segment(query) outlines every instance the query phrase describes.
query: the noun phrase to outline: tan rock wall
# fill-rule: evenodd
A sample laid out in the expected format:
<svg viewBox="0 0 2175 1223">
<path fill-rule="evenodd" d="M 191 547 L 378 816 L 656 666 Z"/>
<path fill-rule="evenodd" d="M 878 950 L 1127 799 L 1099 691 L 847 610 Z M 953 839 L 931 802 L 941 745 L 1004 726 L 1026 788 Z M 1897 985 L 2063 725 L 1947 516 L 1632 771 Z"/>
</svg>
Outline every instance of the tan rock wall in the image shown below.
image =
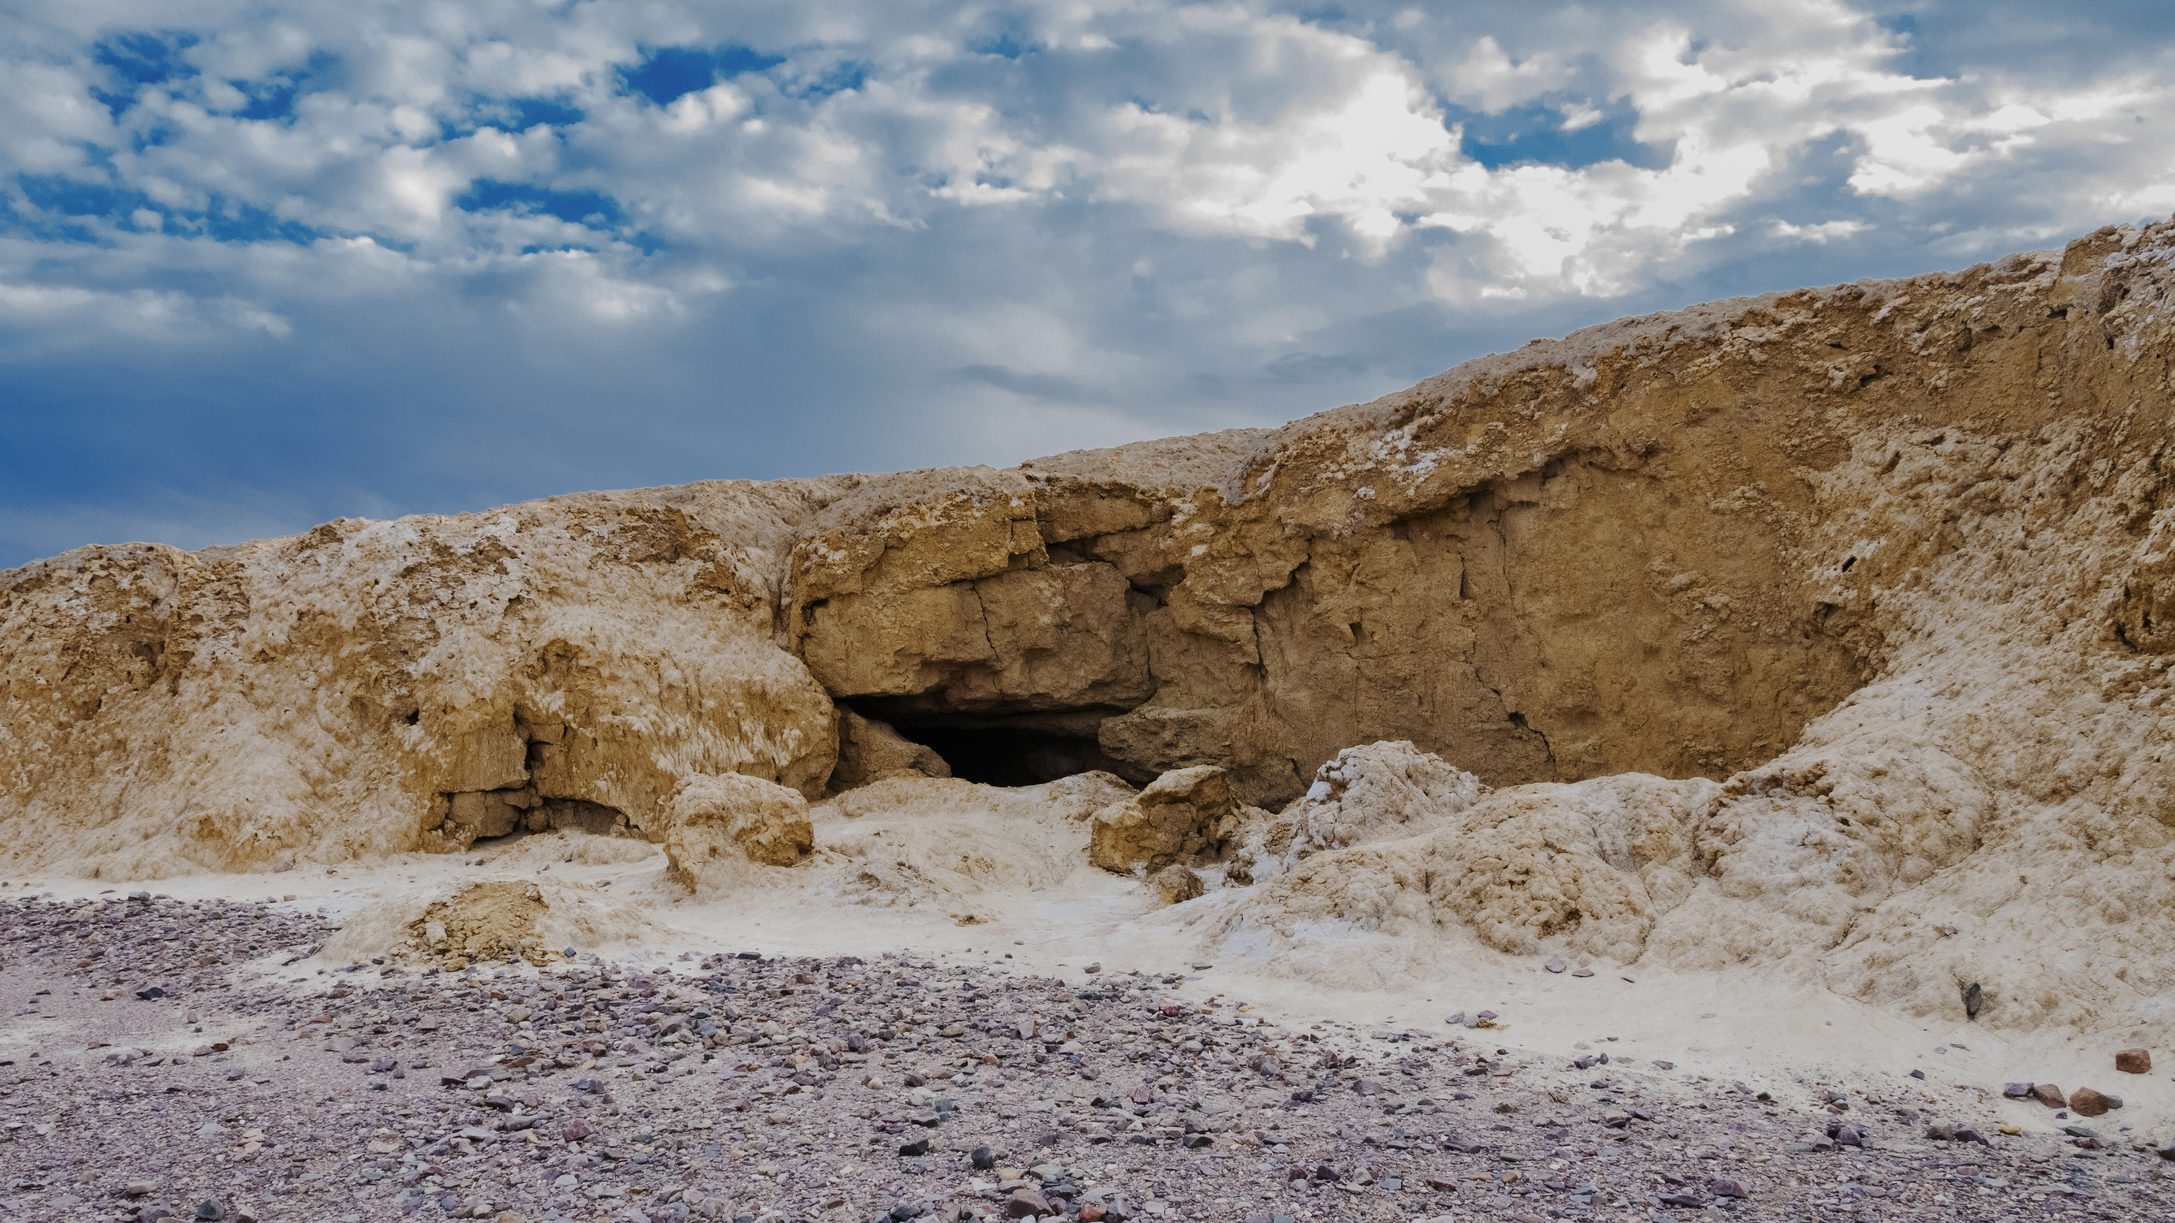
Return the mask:
<svg viewBox="0 0 2175 1223">
<path fill-rule="evenodd" d="M 149 546 L 91 549 L 0 575 L 0 814 L 10 862 L 123 872 L 269 864 L 464 843 L 502 828 L 599 821 L 647 836 L 689 779 L 741 773 L 815 796 L 832 780 L 840 699 L 883 713 L 1025 725 L 1085 737 L 1136 779 L 1197 765 L 1225 766 L 1241 802 L 1288 800 L 1341 747 L 1403 738 L 1496 786 L 1640 773 L 1721 779 L 1756 770 L 1912 674 L 1931 687 L 1908 735 L 1980 768 L 2003 752 L 2038 763 L 2015 783 L 2056 802 L 2104 785 L 2103 810 L 2162 822 L 2163 766 L 2131 750 L 2166 682 L 2171 554 L 2169 227 L 2094 235 L 2055 257 L 2022 257 L 1948 276 L 1795 293 L 1622 322 L 1469 364 L 1401 393 L 1285 426 L 1056 457 L 1004 472 L 975 469 L 564 498 L 459 518 L 332 524 L 302 536 L 191 555 Z M 2059 686 L 2068 702 L 1964 708 L 1934 658 Z M 2040 715 L 2111 728 L 2092 741 L 2046 731 Z"/>
<path fill-rule="evenodd" d="M 0 575 L 0 828 L 0 861 L 137 876 L 204 867 L 244 869 L 461 844 L 541 811 L 546 819 L 599 809 L 641 831 L 686 777 L 736 771 L 820 794 L 837 748 L 833 705 L 804 666 L 770 640 L 788 516 L 802 512 L 797 492 L 719 485 L 647 495 L 583 497 L 462 518 L 333 523 L 302 536 L 191 555 L 156 547 L 90 549 Z"/>
</svg>

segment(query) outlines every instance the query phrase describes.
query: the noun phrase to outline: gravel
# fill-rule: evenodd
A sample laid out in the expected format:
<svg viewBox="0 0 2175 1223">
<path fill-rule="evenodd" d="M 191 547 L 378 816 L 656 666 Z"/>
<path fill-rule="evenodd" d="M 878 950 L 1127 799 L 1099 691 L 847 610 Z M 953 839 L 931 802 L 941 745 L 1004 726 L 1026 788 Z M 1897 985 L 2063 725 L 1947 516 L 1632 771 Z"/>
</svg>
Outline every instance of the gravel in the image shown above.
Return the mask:
<svg viewBox="0 0 2175 1223">
<path fill-rule="evenodd" d="M 2110 1128 L 2065 1136 L 1999 1134 L 1989 1118 L 1919 1108 L 1919 1082 L 1808 1085 L 1797 1096 L 1592 1056 L 1561 1060 L 1499 1049 L 1460 1019 L 1438 1032 L 1276 1025 L 1178 975 L 1104 973 L 1074 983 L 987 963 L 761 957 L 735 948 L 662 966 L 578 956 L 544 967 L 481 964 L 456 973 L 383 962 L 324 970 L 309 959 L 334 928 L 324 917 L 287 905 L 188 903 L 139 896 L 73 903 L 25 899 L 0 907 L 0 1217 L 12 1219 L 338 1220 L 878 1220 L 1059 1217 L 1086 1220 L 1844 1219 L 2147 1218 L 2175 1212 L 2175 1169 L 2154 1138 Z"/>
</svg>

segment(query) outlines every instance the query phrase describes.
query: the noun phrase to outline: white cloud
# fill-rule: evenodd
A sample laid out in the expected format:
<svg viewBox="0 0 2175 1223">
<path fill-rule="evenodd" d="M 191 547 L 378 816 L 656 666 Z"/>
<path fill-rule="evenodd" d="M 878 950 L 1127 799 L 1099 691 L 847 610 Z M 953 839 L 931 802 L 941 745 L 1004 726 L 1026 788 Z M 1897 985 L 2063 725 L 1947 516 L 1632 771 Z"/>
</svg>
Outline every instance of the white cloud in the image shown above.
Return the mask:
<svg viewBox="0 0 2175 1223">
<path fill-rule="evenodd" d="M 1567 85 L 1567 69 L 1557 56 L 1544 52 L 1514 63 L 1493 35 L 1482 34 L 1467 47 L 1464 58 L 1444 73 L 1452 99 L 1462 105 L 1486 112 L 1500 111 L 1536 98 Z"/>
<path fill-rule="evenodd" d="M 1402 62 L 1361 42 L 1291 24 L 1269 32 L 1250 27 L 1244 32 L 1304 84 L 1290 106 L 1266 121 L 1216 114 L 1183 115 L 1150 110 L 1130 101 L 1107 111 L 1074 169 L 1097 196 L 1146 204 L 1184 227 L 1303 242 L 1311 241 L 1308 221 L 1332 217 L 1345 223 L 1371 253 L 1379 255 L 1404 224 L 1399 212 L 1426 206 L 1458 159 L 1454 134 L 1445 128 L 1442 114 Z"/>
<path fill-rule="evenodd" d="M 0 278 L 0 323 L 14 333 L 38 335 L 42 348 L 93 343 L 112 337 L 174 341 L 230 329 L 283 337 L 292 333 L 291 322 L 278 314 L 229 295 L 205 296 L 175 291 L 140 288 L 113 290 L 64 285 L 14 283 Z"/>
<path fill-rule="evenodd" d="M 648 45 L 754 37 L 672 3 L 613 13 L 584 7 L 553 16 L 509 4 L 346 13 L 314 24 L 240 3 L 200 6 L 200 39 L 177 54 L 199 73 L 146 89 L 121 128 L 164 135 L 143 150 L 129 149 L 88 92 L 80 44 L 75 70 L 39 64 L 0 100 L 15 113 L 8 153 L 23 169 L 101 175 L 82 148 L 106 146 L 116 181 L 183 211 L 239 203 L 323 231 L 372 234 L 450 259 L 517 258 L 537 237 L 520 226 L 459 214 L 452 203 L 482 177 L 609 195 L 627 219 L 704 258 L 869 241 L 872 231 L 928 223 L 940 209 L 1087 201 L 1132 206 L 1176 232 L 1312 244 L 1334 231 L 1340 248 L 1377 259 L 1428 227 L 1462 235 L 1455 251 L 1429 254 L 1430 282 L 1448 298 L 1621 295 L 1704 239 L 1736 232 L 1734 212 L 1791 190 L 1784 171 L 1810 145 L 1840 139 L 1855 149 L 1845 182 L 1860 196 L 1918 200 L 1992 161 L 2027 156 L 2055 123 L 2101 121 L 2127 108 L 2170 109 L 2166 88 L 2134 81 L 2028 93 L 1960 79 L 1914 77 L 1900 65 L 1896 38 L 1841 0 L 1785 0 L 1762 4 L 1658 5 L 1628 28 L 1580 27 L 1522 5 L 1478 8 L 1446 22 L 1409 8 L 1347 30 L 1227 4 L 1144 10 L 1118 3 L 1047 4 L 1013 11 L 1047 48 L 1030 71 L 1049 73 L 1023 91 L 1018 74 L 969 71 L 968 42 L 988 20 L 975 9 L 918 12 L 855 4 L 755 10 L 747 23 L 789 56 L 781 82 L 861 61 L 864 83 L 841 93 L 788 94 L 760 75 L 719 82 L 659 107 L 615 92 L 616 75 Z M 1562 137 L 1600 127 L 1613 104 L 1629 108 L 1638 140 L 1674 152 L 1669 165 L 1537 164 L 1487 169 L 1466 158 L 1445 103 L 1491 112 L 1540 101 L 1559 115 Z M 585 117 L 563 133 L 442 135 L 477 105 L 478 93 L 561 92 Z M 234 112 L 269 83 L 300 82 L 293 120 L 249 121 Z M 2157 199 L 2157 185 L 2114 184 L 2097 197 Z M 1432 50 L 1408 53 L 1396 40 L 1424 36 Z M 1511 45 L 1544 26 L 1549 46 Z M 1694 47 L 1695 22 L 1719 31 Z"/>
<path fill-rule="evenodd" d="M 1383 391 L 1483 347 L 1714 292 L 1963 262 L 2175 207 L 2175 172 L 2160 138 L 2175 116 L 2175 31 L 2103 33 L 2108 54 L 2035 55 L 2056 13 L 2001 51 L 1990 18 L 1960 63 L 1931 55 L 1845 0 L 1664 0 L 1616 9 L 1528 0 L 1434 6 L 1349 0 L 1333 15 L 1280 0 L 1148 6 L 1136 0 L 766 0 L 541 6 L 519 0 L 300 7 L 259 0 L 172 0 L 156 16 L 175 75 L 132 88 L 98 58 L 145 19 L 121 0 L 23 0 L 0 13 L 0 345 L 9 378 L 54 394 L 160 395 L 197 380 L 218 403 L 295 382 L 294 402 L 340 403 L 342 420 L 399 419 L 532 448 L 504 470 L 633 483 L 687 473 L 669 462 L 883 466 L 1250 422 Z M 656 105 L 621 86 L 648 48 L 724 46 L 783 58 Z M 608 437 L 584 433 L 602 397 L 639 404 Z M 510 405 L 557 428 L 496 429 L 477 415 Z M 729 417 L 733 449 L 687 442 Z M 363 485 L 416 479 L 411 456 Z M 430 422 L 398 417 L 385 403 L 435 405 Z"/>
</svg>

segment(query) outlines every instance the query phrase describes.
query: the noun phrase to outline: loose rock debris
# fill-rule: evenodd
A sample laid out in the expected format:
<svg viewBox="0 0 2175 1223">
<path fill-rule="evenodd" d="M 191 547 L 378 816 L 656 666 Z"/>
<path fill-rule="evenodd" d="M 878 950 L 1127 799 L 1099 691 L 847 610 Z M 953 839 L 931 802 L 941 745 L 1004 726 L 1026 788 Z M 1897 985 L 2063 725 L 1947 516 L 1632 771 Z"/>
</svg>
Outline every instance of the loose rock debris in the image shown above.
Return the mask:
<svg viewBox="0 0 2175 1223">
<path fill-rule="evenodd" d="M 1310 1220 L 2159 1218 L 2175 1208 L 2175 1147 L 2110 1127 L 2011 1137 L 1973 1117 L 1921 1108 L 1916 1084 L 1806 1085 L 1799 1097 L 1587 1056 L 1570 1063 L 1497 1049 L 1482 1029 L 1437 1033 L 1273 1024 L 1181 975 L 1100 972 L 1072 982 L 987 963 L 766 957 L 736 950 L 647 967 L 578 954 L 537 966 L 515 956 L 454 971 L 395 960 L 323 967 L 310 958 L 334 931 L 330 919 L 289 906 L 136 898 L 66 903 L 25 899 L 0 906 L 0 1216 L 12 1219 L 908 1220 L 997 1218 Z"/>
</svg>

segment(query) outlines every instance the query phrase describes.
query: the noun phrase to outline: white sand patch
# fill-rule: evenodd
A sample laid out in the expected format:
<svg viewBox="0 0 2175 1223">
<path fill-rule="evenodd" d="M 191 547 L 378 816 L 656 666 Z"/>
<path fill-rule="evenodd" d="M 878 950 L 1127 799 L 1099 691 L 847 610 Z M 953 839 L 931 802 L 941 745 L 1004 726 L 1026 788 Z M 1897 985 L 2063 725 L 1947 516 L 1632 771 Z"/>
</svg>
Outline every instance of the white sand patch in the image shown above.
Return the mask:
<svg viewBox="0 0 2175 1223">
<path fill-rule="evenodd" d="M 1088 968 L 1185 974 L 1196 997 L 1219 996 L 1286 1024 L 1336 1023 L 1453 1033 L 1477 1046 L 1559 1059 L 1606 1052 L 1619 1067 L 1699 1094 L 1739 1081 L 1800 1104 L 1813 1085 L 1849 1084 L 1892 1104 L 2003 1118 L 2035 1132 L 2057 1127 L 2051 1110 L 1999 1098 L 2003 1081 L 2038 1080 L 2117 1093 L 2128 1105 L 2098 1125 L 2150 1125 L 2175 1115 L 2175 1088 L 2164 1075 L 2130 1076 L 2112 1071 L 2114 1049 L 2152 1041 L 2135 1030 L 1996 1031 L 1979 1024 L 1911 1019 L 1855 1001 L 1780 970 L 1676 971 L 1574 955 L 1561 974 L 1546 971 L 1543 957 L 1502 953 L 1458 932 L 1427 937 L 1319 919 L 1276 931 L 1239 920 L 1263 900 L 1263 889 L 1224 886 L 1182 906 L 1160 907 L 1147 884 L 1087 865 L 1087 817 L 1122 786 L 1094 775 L 1020 790 L 923 779 L 879 783 L 812 809 L 819 850 L 797 867 L 748 867 L 725 893 L 695 898 L 667 878 L 662 850 L 646 843 L 560 832 L 513 839 L 459 855 L 411 855 L 371 866 L 163 880 L 151 888 L 181 898 L 284 899 L 350 919 L 316 959 L 292 970 L 298 979 L 399 948 L 425 910 L 481 881 L 533 881 L 548 910 L 537 922 L 537 944 L 670 966 L 684 954 L 910 955 L 1089 982 Z M 117 890 L 103 881 L 39 879 L 0 894 L 86 896 Z M 1453 1031 L 1447 1017 L 1496 1012 L 1489 1028 Z"/>
</svg>

